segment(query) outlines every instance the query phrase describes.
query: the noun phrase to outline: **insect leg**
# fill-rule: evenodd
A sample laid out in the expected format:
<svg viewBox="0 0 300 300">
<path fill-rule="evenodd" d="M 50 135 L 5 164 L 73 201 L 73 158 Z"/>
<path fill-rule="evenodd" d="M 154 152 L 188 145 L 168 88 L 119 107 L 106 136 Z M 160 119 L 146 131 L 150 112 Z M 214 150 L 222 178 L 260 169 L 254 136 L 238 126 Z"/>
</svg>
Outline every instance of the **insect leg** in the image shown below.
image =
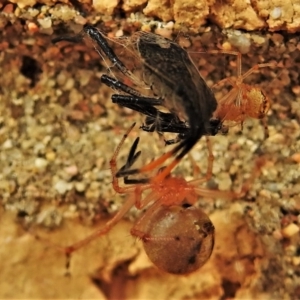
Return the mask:
<svg viewBox="0 0 300 300">
<path fill-rule="evenodd" d="M 130 72 L 122 62 L 122 61 L 118 59 L 117 55 L 115 53 L 109 45 L 106 38 L 104 36 L 100 31 L 100 30 L 95 27 L 88 24 L 84 26 L 83 30 L 91 39 L 95 41 L 100 48 L 110 61 L 125 75 L 132 77 L 133 74 Z"/>
<path fill-rule="evenodd" d="M 138 97 L 142 96 L 139 92 L 125 84 L 118 80 L 109 76 L 104 74 L 104 75 L 101 76 L 100 81 L 109 87 L 113 89 L 115 89 L 124 92 L 133 96 L 138 96 Z"/>
<path fill-rule="evenodd" d="M 186 147 L 186 140 L 184 140 L 177 146 L 173 149 L 167 152 L 155 160 L 147 164 L 143 167 L 139 169 L 134 169 L 128 170 L 121 174 L 123 178 L 124 176 L 142 173 L 148 172 L 162 165 L 165 161 L 173 156 L 174 156 L 181 150 L 182 150 L 168 166 L 167 166 L 153 178 L 150 179 L 150 181 L 155 182 L 159 182 L 161 181 L 168 176 L 173 168 L 178 164 L 191 147 Z"/>
</svg>

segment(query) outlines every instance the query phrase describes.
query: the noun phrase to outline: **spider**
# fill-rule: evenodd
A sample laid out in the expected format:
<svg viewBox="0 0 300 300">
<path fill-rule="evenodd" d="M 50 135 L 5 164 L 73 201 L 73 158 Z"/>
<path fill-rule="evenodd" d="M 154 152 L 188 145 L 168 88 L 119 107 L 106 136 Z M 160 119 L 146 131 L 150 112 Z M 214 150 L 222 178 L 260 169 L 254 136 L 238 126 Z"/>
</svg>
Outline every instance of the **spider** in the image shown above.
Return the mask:
<svg viewBox="0 0 300 300">
<path fill-rule="evenodd" d="M 140 169 L 123 170 L 123 176 L 149 171 L 163 164 L 168 158 L 175 157 L 173 161 L 161 172 L 157 176 L 154 180 L 158 181 L 163 180 L 180 161 L 193 147 L 203 135 L 214 135 L 221 129 L 219 120 L 211 117 L 217 106 L 217 102 L 211 90 L 199 73 L 186 51 L 177 44 L 166 38 L 151 33 L 137 32 L 125 44 L 124 48 L 129 49 L 134 59 L 138 57 L 142 67 L 142 76 L 146 86 L 150 86 L 153 92 L 157 97 L 145 97 L 138 91 L 107 75 L 101 76 L 101 81 L 107 85 L 123 93 L 113 95 L 112 100 L 116 103 L 144 113 L 148 116 L 146 123 L 142 128 L 149 131 L 157 130 L 179 133 L 179 137 L 166 143 L 180 142 L 175 147 L 156 160 Z M 85 25 L 82 33 L 74 37 L 59 37 L 52 41 L 57 42 L 63 40 L 76 42 L 87 35 L 94 42 L 97 51 L 104 54 L 122 74 L 136 82 L 136 77 L 120 60 L 109 46 L 106 38 L 98 29 L 90 25 Z M 155 107 L 159 105 L 166 107 L 170 112 L 164 113 Z"/>
<path fill-rule="evenodd" d="M 124 180 L 125 186 L 119 186 L 120 173 L 133 165 L 140 156 L 141 151 L 137 151 L 140 137 L 137 137 L 132 145 L 125 165 L 118 169 L 117 162 L 120 150 L 129 134 L 136 124 L 133 124 L 124 135 L 116 149 L 110 161 L 110 165 L 112 176 L 112 184 L 115 191 L 121 194 L 128 194 L 128 198 L 115 216 L 102 227 L 84 239 L 64 249 L 67 255 L 83 247 L 93 240 L 108 233 L 133 206 L 140 210 L 146 209 L 145 213 L 138 219 L 130 231 L 133 236 L 139 238 L 143 243 L 145 251 L 152 262 L 160 269 L 166 272 L 176 274 L 187 274 L 196 271 L 208 260 L 212 252 L 214 244 L 214 227 L 208 216 L 202 210 L 194 205 L 200 197 L 220 197 L 230 199 L 236 199 L 245 194 L 249 187 L 249 183 L 245 184 L 239 193 L 228 191 L 210 190 L 200 186 L 206 179 L 201 178 L 188 181 L 181 177 L 167 176 L 163 181 L 150 183 L 142 179 L 132 179 L 126 176 Z"/>
<path fill-rule="evenodd" d="M 277 63 L 270 63 L 256 64 L 242 75 L 242 60 L 240 52 L 219 50 L 212 50 L 207 53 L 221 53 L 233 55 L 237 56 L 237 75 L 229 78 L 225 78 L 212 86 L 213 89 L 221 86 L 227 83 L 233 87 L 229 92 L 219 99 L 217 108 L 213 114 L 213 120 L 214 118 L 222 123 L 227 122 L 240 123 L 243 129 L 243 124 L 246 118 L 253 118 L 262 120 L 264 127 L 265 138 L 268 138 L 269 134 L 266 120 L 266 116 L 270 108 L 270 99 L 261 88 L 252 86 L 243 82 L 248 76 L 262 68 L 269 67 L 275 67 Z M 228 126 L 223 125 L 223 129 Z"/>
</svg>

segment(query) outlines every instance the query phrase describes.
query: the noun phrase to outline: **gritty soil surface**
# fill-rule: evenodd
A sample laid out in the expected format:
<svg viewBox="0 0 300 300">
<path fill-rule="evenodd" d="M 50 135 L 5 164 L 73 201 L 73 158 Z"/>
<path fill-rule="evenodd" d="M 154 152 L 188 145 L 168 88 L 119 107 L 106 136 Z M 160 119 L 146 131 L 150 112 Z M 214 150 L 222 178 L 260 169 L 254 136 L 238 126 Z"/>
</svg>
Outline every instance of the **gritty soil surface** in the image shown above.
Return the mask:
<svg viewBox="0 0 300 300">
<path fill-rule="evenodd" d="M 54 45 L 50 39 L 62 35 L 78 33 L 87 20 L 81 16 L 74 17 L 68 10 L 64 20 L 40 18 L 36 23 L 33 14 L 40 14 L 39 8 L 29 9 L 26 17 L 15 16 L 14 6 L 1 15 L 0 56 L 0 201 L 1 205 L 0 232 L 0 298 L 45 298 L 153 299 L 300 299 L 300 249 L 299 245 L 300 177 L 300 88 L 299 79 L 300 57 L 300 37 L 292 33 L 246 33 L 234 30 L 220 30 L 214 26 L 201 28 L 198 34 L 184 34 L 170 23 L 157 26 L 158 22 L 144 24 L 136 18 L 120 19 L 102 18 L 98 25 L 111 38 L 130 35 L 141 28 L 174 39 L 188 51 L 224 49 L 241 51 L 243 73 L 258 63 L 277 62 L 277 67 L 264 68 L 245 79 L 248 84 L 262 88 L 271 100 L 271 108 L 267 116 L 269 138 L 265 138 L 262 123 L 256 119 L 247 119 L 242 130 L 240 126 L 231 126 L 228 134 L 212 137 L 214 160 L 213 179 L 203 185 L 207 188 L 238 191 L 259 162 L 261 167 L 246 196 L 238 200 L 219 199 L 212 197 L 199 199 L 197 205 L 205 210 L 216 227 L 216 242 L 212 257 L 200 270 L 187 276 L 169 275 L 157 269 L 147 258 L 141 243 L 130 235 L 130 229 L 140 212 L 133 210 L 106 236 L 96 240 L 72 255 L 68 270 L 62 248 L 85 237 L 95 229 L 100 227 L 121 207 L 125 197 L 113 191 L 109 162 L 116 147 L 125 132 L 133 122 L 138 123 L 121 150 L 117 165 L 121 166 L 135 137 L 140 136 L 141 164 L 167 151 L 163 139 L 156 133 L 148 133 L 138 129 L 144 120 L 143 116 L 113 104 L 110 99 L 112 91 L 100 82 L 101 75 L 116 70 L 104 61 L 87 39 L 77 43 L 61 42 Z M 209 87 L 226 77 L 236 75 L 236 56 L 224 54 L 196 53 L 190 55 Z M 197 177 L 204 176 L 207 164 L 207 145 L 202 138 L 188 156 L 172 173 L 188 180 L 195 178 L 193 170 L 194 161 L 199 167 Z M 122 45 L 115 42 L 111 44 L 125 64 L 131 60 Z M 231 88 L 226 86 L 216 90 L 216 98 L 220 99 Z"/>
</svg>

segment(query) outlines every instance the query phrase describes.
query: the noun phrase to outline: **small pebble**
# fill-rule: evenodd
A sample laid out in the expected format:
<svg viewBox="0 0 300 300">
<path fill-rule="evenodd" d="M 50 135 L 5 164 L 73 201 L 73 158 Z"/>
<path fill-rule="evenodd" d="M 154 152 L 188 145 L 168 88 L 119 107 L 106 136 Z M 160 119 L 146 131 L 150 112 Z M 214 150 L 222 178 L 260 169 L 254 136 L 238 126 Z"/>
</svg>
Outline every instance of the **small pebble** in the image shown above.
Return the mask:
<svg viewBox="0 0 300 300">
<path fill-rule="evenodd" d="M 42 158 L 36 158 L 35 161 L 35 165 L 38 169 L 42 169 L 46 167 L 48 165 L 48 161 L 46 159 Z"/>
<path fill-rule="evenodd" d="M 293 236 L 294 235 L 300 231 L 299 226 L 295 225 L 297 224 L 292 223 L 290 224 L 284 228 L 282 230 L 282 235 L 287 238 L 289 238 Z"/>
<path fill-rule="evenodd" d="M 275 19 L 279 19 L 281 17 L 282 13 L 282 9 L 279 7 L 275 7 L 270 13 L 271 18 Z"/>
<path fill-rule="evenodd" d="M 52 21 L 50 17 L 47 17 L 43 19 L 38 19 L 38 23 L 40 24 L 42 28 L 47 29 L 51 28 L 52 24 Z"/>
<path fill-rule="evenodd" d="M 55 152 L 51 151 L 50 151 L 46 153 L 45 156 L 48 161 L 54 161 L 56 156 Z"/>
<path fill-rule="evenodd" d="M 294 266 L 299 266 L 300 264 L 300 257 L 296 256 L 292 258 L 292 262 Z"/>
<path fill-rule="evenodd" d="M 76 181 L 75 186 L 76 191 L 81 192 L 83 192 L 86 188 L 86 184 L 83 182 L 77 182 Z"/>
<path fill-rule="evenodd" d="M 73 165 L 69 166 L 64 169 L 67 174 L 73 176 L 78 174 L 78 169 L 76 165 Z"/>
<path fill-rule="evenodd" d="M 291 156 L 293 157 L 291 157 L 294 162 L 300 163 L 300 153 L 296 153 Z"/>
<path fill-rule="evenodd" d="M 63 194 L 67 192 L 67 191 L 72 189 L 72 183 L 69 183 L 63 180 L 60 180 L 55 183 L 54 188 L 59 194 Z"/>
<path fill-rule="evenodd" d="M 2 13 L 6 13 L 9 14 L 13 12 L 13 4 L 8 4 L 3 8 Z"/>
<path fill-rule="evenodd" d="M 7 139 L 3 144 L 3 146 L 2 144 L 3 149 L 11 149 L 13 147 L 13 143 L 11 139 Z"/>
</svg>

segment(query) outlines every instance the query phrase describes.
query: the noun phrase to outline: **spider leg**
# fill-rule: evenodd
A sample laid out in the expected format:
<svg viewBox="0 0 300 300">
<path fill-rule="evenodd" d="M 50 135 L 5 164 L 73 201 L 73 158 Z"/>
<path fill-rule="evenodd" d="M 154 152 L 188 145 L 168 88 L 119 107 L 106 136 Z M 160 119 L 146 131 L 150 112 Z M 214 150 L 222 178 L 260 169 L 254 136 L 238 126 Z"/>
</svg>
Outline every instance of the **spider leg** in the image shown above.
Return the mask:
<svg viewBox="0 0 300 300">
<path fill-rule="evenodd" d="M 125 171 L 123 174 L 119 174 L 123 177 L 127 175 L 131 175 L 136 174 L 143 173 L 151 171 L 156 168 L 160 167 L 166 160 L 174 156 L 175 156 L 174 160 L 168 165 L 160 172 L 154 177 L 148 180 L 153 183 L 156 182 L 160 182 L 164 180 L 176 166 L 182 159 L 192 148 L 198 140 L 193 137 L 189 137 L 181 142 L 176 147 L 162 155 L 158 158 L 139 169 L 133 169 Z"/>
<path fill-rule="evenodd" d="M 200 53 L 217 54 L 226 54 L 233 55 L 237 57 L 237 77 L 240 77 L 242 73 L 242 65 L 241 58 L 242 56 L 240 52 L 236 51 L 223 50 L 219 49 L 221 50 L 212 50 L 204 51 L 188 52 L 191 53 Z"/>
<path fill-rule="evenodd" d="M 118 171 L 116 161 L 120 150 L 125 140 L 135 125 L 135 122 L 127 131 L 120 142 L 115 151 L 110 162 L 111 171 L 113 180 L 113 187 L 116 192 L 121 193 L 131 193 L 131 194 L 121 208 L 114 217 L 105 224 L 105 226 L 95 231 L 87 237 L 67 247 L 63 248 L 64 253 L 68 255 L 84 246 L 93 240 L 105 234 L 110 231 L 112 227 L 116 225 L 120 220 L 128 211 L 131 207 L 137 203 L 140 205 L 141 193 L 145 190 L 149 188 L 149 185 L 141 185 L 137 190 L 136 186 L 127 187 L 123 187 L 119 186 L 117 175 Z M 137 146 L 139 141 L 138 137 L 134 142 L 129 153 L 126 164 L 121 168 L 130 167 L 138 158 L 140 155 L 140 151 L 136 152 Z"/>
<path fill-rule="evenodd" d="M 255 72 L 262 68 L 269 67 L 276 67 L 277 64 L 275 63 L 262 63 L 264 64 L 259 64 L 255 65 L 251 68 L 245 73 L 242 76 L 241 74 L 241 79 L 243 80 L 250 75 Z"/>
<path fill-rule="evenodd" d="M 218 101 L 218 106 L 216 110 L 213 115 L 215 116 L 213 117 L 222 121 L 220 122 L 229 121 L 240 122 L 244 121 L 245 117 L 245 105 L 244 101 L 238 101 L 239 92 L 242 90 L 236 86 L 235 86 L 226 94 Z"/>
<path fill-rule="evenodd" d="M 232 86 L 236 86 L 236 82 L 234 80 L 235 77 L 227 77 L 229 78 L 225 78 L 212 85 L 211 89 L 212 88 L 213 89 L 218 88 L 225 84 L 226 83 L 230 84 Z"/>
<path fill-rule="evenodd" d="M 269 133 L 267 120 L 266 118 L 262 118 L 261 120 L 264 130 L 264 134 L 266 140 L 269 136 Z"/>
<path fill-rule="evenodd" d="M 178 147 L 178 146 L 173 149 L 173 150 L 169 151 L 161 156 L 155 160 L 149 163 L 143 167 L 139 169 L 136 169 L 124 170 L 124 172 L 120 172 L 117 177 L 123 177 L 136 174 L 148 172 L 162 165 L 166 160 L 174 155 L 177 151 L 175 151 Z M 162 181 L 170 172 L 170 171 L 180 162 L 175 159 L 173 162 L 161 172 L 159 174 Z M 166 173 L 165 170 L 169 170 Z M 162 177 L 161 173 L 162 174 L 164 175 Z M 150 178 L 147 180 L 150 181 Z M 181 146 L 181 144 L 178 145 Z"/>
<path fill-rule="evenodd" d="M 159 201 L 156 201 L 155 203 L 150 206 L 147 210 L 138 220 L 131 229 L 130 232 L 132 235 L 137 237 L 143 241 L 146 241 L 151 238 L 146 232 L 145 234 L 144 224 L 147 224 L 152 217 L 153 214 L 161 204 Z M 154 194 L 152 198 L 154 198 L 157 196 L 155 195 Z"/>
<path fill-rule="evenodd" d="M 231 199 L 236 199 L 241 194 L 230 191 L 225 191 L 217 190 L 213 190 L 203 187 L 194 187 L 193 190 L 196 194 L 203 197 L 214 198 Z M 244 193 L 243 194 L 244 196 Z"/>
<path fill-rule="evenodd" d="M 212 149 L 212 144 L 210 139 L 208 136 L 205 137 L 208 151 L 208 162 L 207 167 L 206 174 L 203 178 L 195 179 L 188 182 L 190 183 L 197 186 L 202 183 L 205 182 L 209 181 L 212 177 L 212 176 L 214 157 Z M 194 160 L 192 159 L 193 164 L 195 164 L 194 169 L 195 171 L 197 168 L 197 166 Z M 195 178 L 195 175 L 194 176 Z"/>
<path fill-rule="evenodd" d="M 233 55 L 237 57 L 237 64 L 236 62 L 237 68 L 237 77 L 240 77 L 242 74 L 242 56 L 240 52 L 236 51 L 217 50 L 212 50 L 207 53 L 217 54 L 219 53 Z"/>
<path fill-rule="evenodd" d="M 199 182 L 196 180 L 189 181 L 189 184 L 193 185 L 193 191 L 195 191 L 199 196 L 208 197 L 231 199 L 239 199 L 245 197 L 245 196 L 248 192 L 253 184 L 254 180 L 260 175 L 262 167 L 265 165 L 266 161 L 267 161 L 265 156 L 262 156 L 257 158 L 256 157 L 254 167 L 251 173 L 249 178 L 244 182 L 239 192 L 228 191 L 212 190 L 203 187 L 199 187 Z"/>
<path fill-rule="evenodd" d="M 102 228 L 98 229 L 88 236 L 82 240 L 79 241 L 75 243 L 74 244 L 64 248 L 63 251 L 68 255 L 81 248 L 95 239 L 106 234 L 107 233 L 115 226 L 136 202 L 136 198 L 135 194 L 133 194 L 129 196 L 129 197 L 115 216 L 105 224 Z"/>
<path fill-rule="evenodd" d="M 236 197 L 234 198 L 238 199 L 243 197 L 247 194 L 254 182 L 262 172 L 263 171 L 261 171 L 263 167 L 268 161 L 267 156 L 265 155 L 258 157 L 255 159 L 254 166 L 253 168 L 250 176 L 242 186 L 240 192 L 235 193 L 236 195 Z"/>
</svg>

